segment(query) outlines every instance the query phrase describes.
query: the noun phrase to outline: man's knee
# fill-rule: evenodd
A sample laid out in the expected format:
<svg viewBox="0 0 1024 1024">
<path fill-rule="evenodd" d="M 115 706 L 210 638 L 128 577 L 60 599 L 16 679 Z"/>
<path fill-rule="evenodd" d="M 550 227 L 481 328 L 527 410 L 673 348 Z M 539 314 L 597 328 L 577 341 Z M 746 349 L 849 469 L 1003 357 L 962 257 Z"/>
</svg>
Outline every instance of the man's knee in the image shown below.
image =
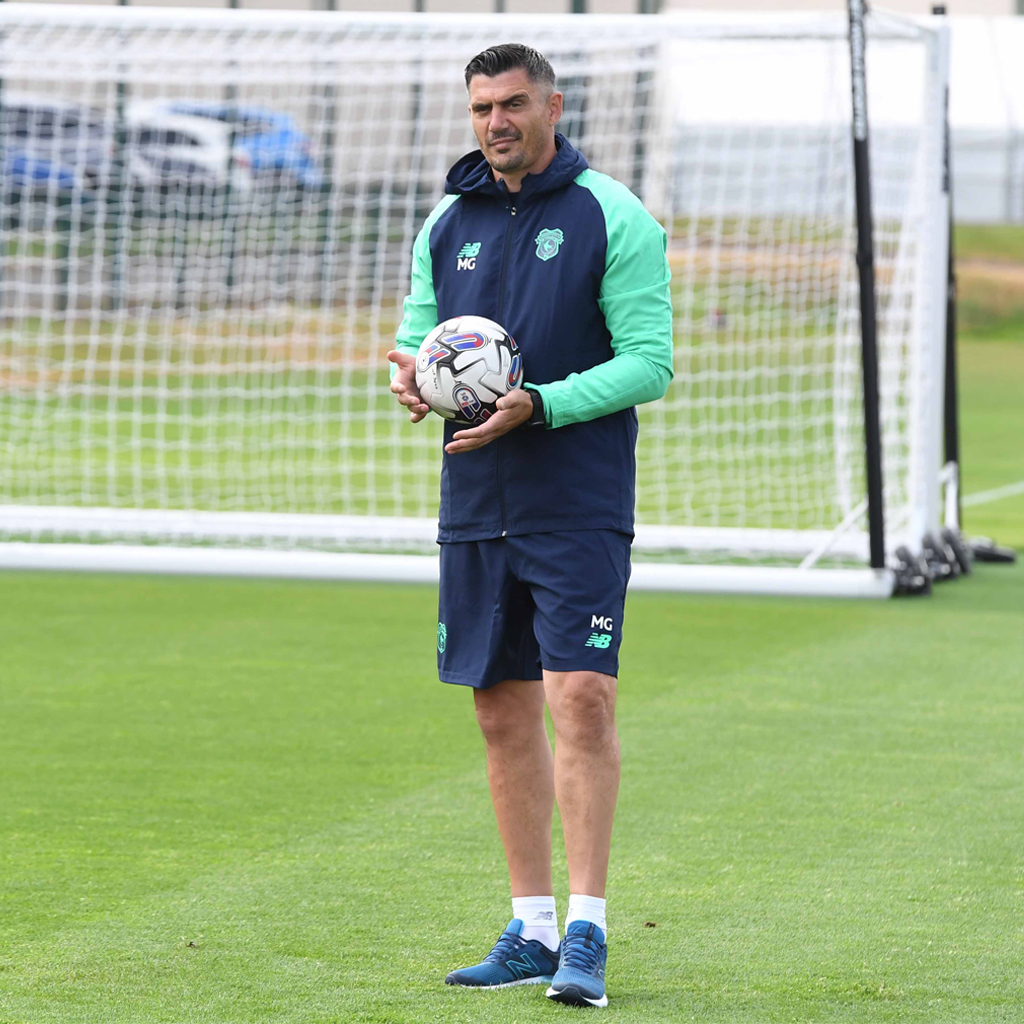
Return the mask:
<svg viewBox="0 0 1024 1024">
<path fill-rule="evenodd" d="M 539 724 L 543 725 L 544 694 L 541 681 L 520 681 L 508 680 L 487 689 L 474 691 L 475 712 L 480 729 L 488 743 L 507 744 L 532 736 Z"/>
<path fill-rule="evenodd" d="M 546 677 L 546 690 L 556 734 L 571 741 L 577 738 L 593 737 L 597 739 L 614 730 L 615 704 L 617 681 L 615 677 L 594 672 L 580 671 L 561 673 L 548 673 Z"/>
</svg>

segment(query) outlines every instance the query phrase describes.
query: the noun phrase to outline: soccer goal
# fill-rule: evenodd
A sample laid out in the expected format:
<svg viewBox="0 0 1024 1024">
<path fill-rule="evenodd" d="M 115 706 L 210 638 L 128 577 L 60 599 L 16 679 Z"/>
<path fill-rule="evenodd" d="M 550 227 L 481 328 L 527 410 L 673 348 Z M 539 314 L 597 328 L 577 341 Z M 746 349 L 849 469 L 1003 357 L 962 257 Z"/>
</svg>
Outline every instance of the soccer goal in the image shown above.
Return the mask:
<svg viewBox="0 0 1024 1024">
<path fill-rule="evenodd" d="M 640 409 L 635 587 L 884 596 L 893 591 L 897 547 L 916 552 L 939 525 L 949 184 L 943 157 L 949 38 L 942 20 L 868 16 L 866 93 L 860 39 L 844 15 L 453 16 L 63 6 L 0 4 L 0 117 L 5 118 L 0 196 L 0 565 L 316 577 L 434 580 L 441 421 L 410 425 L 389 393 L 386 361 L 409 280 L 412 243 L 455 158 L 473 148 L 461 71 L 473 54 L 497 41 L 526 41 L 550 57 L 565 96 L 564 132 L 596 168 L 628 184 L 667 229 L 675 315 L 675 378 L 664 400 Z M 878 321 L 866 339 L 861 296 Z M 873 235 L 866 228 L 864 197 L 873 202 Z"/>
</svg>

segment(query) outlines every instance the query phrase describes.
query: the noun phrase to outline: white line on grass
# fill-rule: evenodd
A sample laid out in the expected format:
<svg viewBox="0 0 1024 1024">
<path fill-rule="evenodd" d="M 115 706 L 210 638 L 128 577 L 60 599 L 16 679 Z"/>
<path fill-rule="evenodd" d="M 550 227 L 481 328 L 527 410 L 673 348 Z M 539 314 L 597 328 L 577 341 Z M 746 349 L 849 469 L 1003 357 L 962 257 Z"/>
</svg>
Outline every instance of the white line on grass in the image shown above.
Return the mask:
<svg viewBox="0 0 1024 1024">
<path fill-rule="evenodd" d="M 975 506 L 995 501 L 1018 494 L 1024 493 L 1024 479 L 1015 483 L 965 496 L 962 500 L 962 506 Z"/>
</svg>

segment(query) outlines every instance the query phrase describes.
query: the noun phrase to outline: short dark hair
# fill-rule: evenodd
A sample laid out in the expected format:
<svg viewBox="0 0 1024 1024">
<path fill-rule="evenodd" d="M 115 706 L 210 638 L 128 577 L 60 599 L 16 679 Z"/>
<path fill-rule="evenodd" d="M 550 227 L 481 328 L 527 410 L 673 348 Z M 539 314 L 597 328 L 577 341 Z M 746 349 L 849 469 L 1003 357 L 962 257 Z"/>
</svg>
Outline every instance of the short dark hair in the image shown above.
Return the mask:
<svg viewBox="0 0 1024 1024">
<path fill-rule="evenodd" d="M 544 55 L 529 46 L 517 43 L 505 43 L 488 48 L 475 56 L 465 68 L 465 81 L 468 90 L 472 78 L 477 75 L 493 77 L 508 71 L 522 68 L 532 82 L 547 85 L 553 92 L 556 80 L 555 73 L 550 63 Z"/>
</svg>

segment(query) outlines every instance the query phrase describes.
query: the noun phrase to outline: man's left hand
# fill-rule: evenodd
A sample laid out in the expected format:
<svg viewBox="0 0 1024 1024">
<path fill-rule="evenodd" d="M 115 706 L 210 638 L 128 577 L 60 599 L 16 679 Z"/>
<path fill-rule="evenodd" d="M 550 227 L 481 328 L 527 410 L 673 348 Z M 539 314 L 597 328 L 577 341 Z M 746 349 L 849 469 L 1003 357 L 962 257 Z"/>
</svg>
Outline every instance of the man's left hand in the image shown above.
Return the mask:
<svg viewBox="0 0 1024 1024">
<path fill-rule="evenodd" d="M 498 411 L 480 426 L 456 432 L 453 436 L 453 440 L 444 447 L 447 454 L 456 454 L 480 448 L 506 433 L 522 425 L 530 419 L 533 409 L 533 401 L 528 391 L 522 388 L 517 388 L 501 398 L 496 403 Z"/>
</svg>

